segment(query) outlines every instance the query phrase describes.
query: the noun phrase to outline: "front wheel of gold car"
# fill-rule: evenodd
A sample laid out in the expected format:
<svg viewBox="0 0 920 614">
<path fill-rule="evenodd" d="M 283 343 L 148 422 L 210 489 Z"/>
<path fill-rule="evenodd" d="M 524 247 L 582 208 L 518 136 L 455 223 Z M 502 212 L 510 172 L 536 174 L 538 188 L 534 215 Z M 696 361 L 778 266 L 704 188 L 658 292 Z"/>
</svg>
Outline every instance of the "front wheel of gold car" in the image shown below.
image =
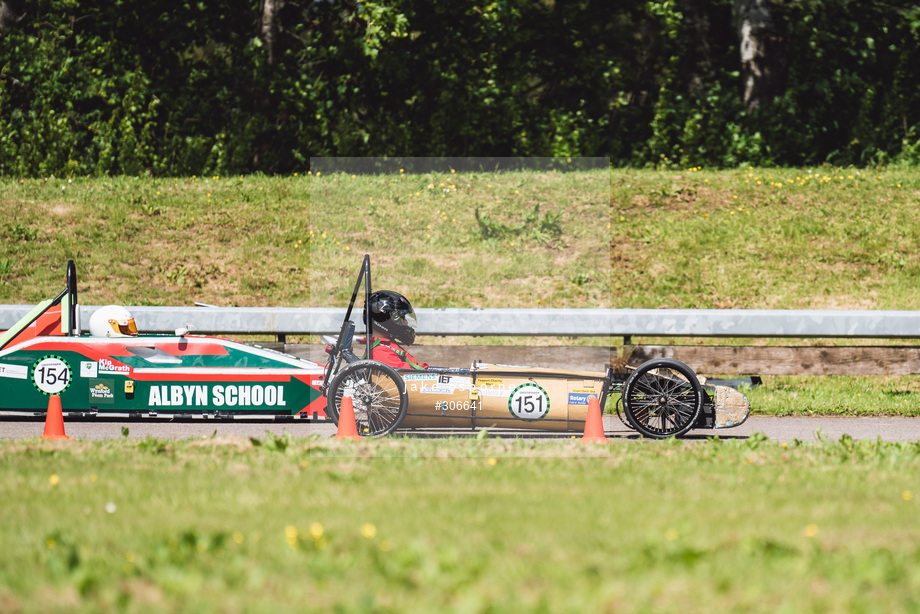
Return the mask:
<svg viewBox="0 0 920 614">
<path fill-rule="evenodd" d="M 644 436 L 652 438 L 680 437 L 690 430 L 697 420 L 702 408 L 703 392 L 698 378 L 690 367 L 677 360 L 663 358 L 648 361 L 639 366 L 629 377 L 623 387 L 622 398 L 626 416 L 631 426 Z"/>
<path fill-rule="evenodd" d="M 327 391 L 327 414 L 338 424 L 343 396 L 352 396 L 357 431 L 359 435 L 377 437 L 389 434 L 399 427 L 407 411 L 407 394 L 404 381 L 397 371 L 388 365 L 376 361 L 362 360 L 347 365 L 334 377 Z"/>
</svg>

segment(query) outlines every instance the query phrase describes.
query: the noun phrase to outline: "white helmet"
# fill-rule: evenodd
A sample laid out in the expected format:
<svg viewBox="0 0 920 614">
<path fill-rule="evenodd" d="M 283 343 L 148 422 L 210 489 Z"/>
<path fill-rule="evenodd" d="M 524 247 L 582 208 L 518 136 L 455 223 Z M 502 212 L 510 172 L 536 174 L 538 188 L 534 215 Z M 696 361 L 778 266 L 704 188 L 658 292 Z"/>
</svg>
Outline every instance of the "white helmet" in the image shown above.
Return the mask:
<svg viewBox="0 0 920 614">
<path fill-rule="evenodd" d="M 130 337 L 138 334 L 134 319 L 129 311 L 123 307 L 115 305 L 110 305 L 97 309 L 90 318 L 89 327 L 91 335 L 95 337 Z"/>
</svg>

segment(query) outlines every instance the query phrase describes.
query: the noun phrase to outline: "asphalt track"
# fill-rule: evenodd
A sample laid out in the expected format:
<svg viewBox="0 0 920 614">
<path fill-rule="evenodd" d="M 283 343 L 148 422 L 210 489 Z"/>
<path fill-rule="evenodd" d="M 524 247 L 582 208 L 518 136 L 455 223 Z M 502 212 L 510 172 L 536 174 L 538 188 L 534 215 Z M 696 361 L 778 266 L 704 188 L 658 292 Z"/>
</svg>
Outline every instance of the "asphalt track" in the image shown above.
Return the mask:
<svg viewBox="0 0 920 614">
<path fill-rule="evenodd" d="M 127 438 L 142 439 L 149 437 L 160 439 L 198 439 L 214 435 L 226 437 L 265 438 L 267 432 L 279 436 L 285 433 L 297 438 L 310 436 L 333 437 L 337 428 L 330 422 L 276 422 L 247 420 L 223 421 L 200 419 L 177 421 L 158 419 L 141 419 L 129 421 L 94 419 L 65 419 L 65 433 L 73 439 L 86 440 L 118 439 L 124 437 L 123 428 L 127 428 Z M 762 433 L 772 440 L 779 442 L 814 442 L 819 437 L 832 440 L 838 439 L 845 434 L 857 439 L 880 439 L 891 442 L 920 442 L 920 418 L 890 417 L 751 417 L 741 426 L 729 429 L 691 431 L 685 439 L 703 439 L 717 435 L 723 439 L 747 438 L 754 433 Z M 18 439 L 42 436 L 44 426 L 43 420 L 32 418 L 19 419 L 0 419 L 0 439 Z M 555 439 L 577 437 L 577 433 L 556 434 L 537 431 L 490 430 L 493 436 L 541 439 Z M 604 416 L 606 437 L 616 440 L 638 439 L 637 433 L 625 427 L 616 416 Z M 472 436 L 476 431 L 466 430 L 422 430 L 404 432 L 410 436 L 423 437 Z"/>
</svg>

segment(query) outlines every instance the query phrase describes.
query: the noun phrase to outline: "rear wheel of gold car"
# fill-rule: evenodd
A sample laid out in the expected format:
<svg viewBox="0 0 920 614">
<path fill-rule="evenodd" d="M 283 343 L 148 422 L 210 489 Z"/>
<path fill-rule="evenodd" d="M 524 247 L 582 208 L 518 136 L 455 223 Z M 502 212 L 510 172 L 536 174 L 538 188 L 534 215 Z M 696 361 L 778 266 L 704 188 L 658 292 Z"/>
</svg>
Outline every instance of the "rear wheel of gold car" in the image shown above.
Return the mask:
<svg viewBox="0 0 920 614">
<path fill-rule="evenodd" d="M 404 381 L 395 369 L 383 363 L 367 360 L 362 360 L 347 365 L 334 377 L 327 391 L 327 414 L 338 424 L 343 396 L 351 395 L 358 435 L 377 437 L 389 434 L 399 427 L 407 411 L 407 395 Z"/>
<path fill-rule="evenodd" d="M 696 375 L 690 367 L 674 359 L 653 359 L 639 366 L 629 377 L 623 387 L 622 398 L 626 416 L 631 426 L 644 436 L 654 438 L 678 437 L 689 431 L 696 422 L 702 407 L 702 388 Z"/>
</svg>

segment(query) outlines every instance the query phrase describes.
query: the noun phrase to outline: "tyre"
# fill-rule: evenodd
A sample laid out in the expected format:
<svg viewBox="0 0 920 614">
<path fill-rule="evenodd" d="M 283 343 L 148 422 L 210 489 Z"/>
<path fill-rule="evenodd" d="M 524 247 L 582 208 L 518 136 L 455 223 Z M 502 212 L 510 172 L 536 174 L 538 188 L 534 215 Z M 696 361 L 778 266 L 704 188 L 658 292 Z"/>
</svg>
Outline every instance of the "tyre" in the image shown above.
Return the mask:
<svg viewBox="0 0 920 614">
<path fill-rule="evenodd" d="M 404 380 L 392 367 L 376 361 L 362 360 L 347 365 L 334 377 L 327 391 L 327 414 L 338 424 L 342 399 L 347 392 L 352 397 L 358 435 L 377 437 L 391 433 L 397 428 L 405 416 L 407 409 L 407 394 Z"/>
<path fill-rule="evenodd" d="M 680 437 L 690 430 L 697 420 L 701 411 L 703 395 L 702 388 L 696 375 L 691 368 L 681 362 L 671 359 L 653 359 L 642 364 L 630 375 L 623 387 L 622 397 L 625 413 L 631 426 L 644 436 L 652 438 Z"/>
</svg>

